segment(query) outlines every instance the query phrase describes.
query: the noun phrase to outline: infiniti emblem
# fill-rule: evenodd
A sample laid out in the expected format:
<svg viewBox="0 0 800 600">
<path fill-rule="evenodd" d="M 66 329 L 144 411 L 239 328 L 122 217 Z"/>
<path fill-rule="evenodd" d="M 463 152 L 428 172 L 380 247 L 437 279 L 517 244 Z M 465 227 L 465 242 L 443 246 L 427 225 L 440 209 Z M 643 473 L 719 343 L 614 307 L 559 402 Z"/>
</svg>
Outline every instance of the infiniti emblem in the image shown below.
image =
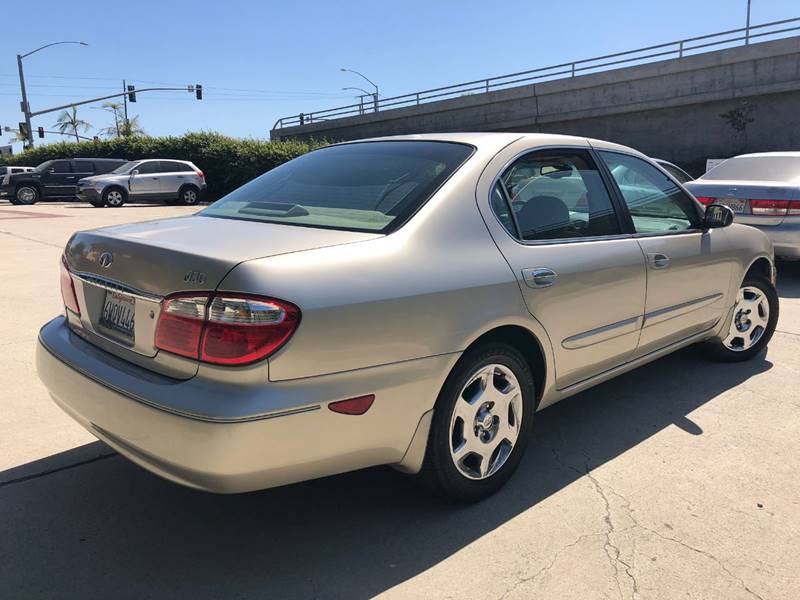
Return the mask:
<svg viewBox="0 0 800 600">
<path fill-rule="evenodd" d="M 98 260 L 99 264 L 104 268 L 108 268 L 112 265 L 113 259 L 113 254 L 110 252 L 105 252 L 100 255 Z"/>
</svg>

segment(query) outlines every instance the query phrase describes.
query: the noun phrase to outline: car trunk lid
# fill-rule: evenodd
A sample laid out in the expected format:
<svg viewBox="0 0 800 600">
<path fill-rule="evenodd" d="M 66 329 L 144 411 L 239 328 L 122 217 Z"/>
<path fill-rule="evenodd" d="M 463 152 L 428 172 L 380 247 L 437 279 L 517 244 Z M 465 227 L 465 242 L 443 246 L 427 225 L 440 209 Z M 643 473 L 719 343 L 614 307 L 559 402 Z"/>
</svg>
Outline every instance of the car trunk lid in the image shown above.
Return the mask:
<svg viewBox="0 0 800 600">
<path fill-rule="evenodd" d="M 68 268 L 72 274 L 81 311 L 79 327 L 91 342 L 94 335 L 99 345 L 123 358 L 132 359 L 141 366 L 143 357 L 158 358 L 159 351 L 154 344 L 156 327 L 163 297 L 177 292 L 212 292 L 232 268 L 244 261 L 317 248 L 362 241 L 381 236 L 377 234 L 322 229 L 209 217 L 194 216 L 114 226 L 77 233 L 68 242 L 65 252 Z M 162 365 L 154 365 L 154 370 L 164 373 L 191 376 L 197 368 L 181 364 L 186 360 L 163 356 Z M 269 295 L 269 287 L 262 289 L 241 291 Z"/>
<path fill-rule="evenodd" d="M 800 199 L 799 188 L 780 181 L 724 180 L 705 180 L 700 179 L 684 184 L 697 198 L 711 198 L 716 202 L 728 205 L 734 210 L 737 222 L 762 226 L 777 226 L 783 222 L 785 215 L 768 216 L 752 214 L 751 200 L 770 200 L 787 201 Z"/>
</svg>

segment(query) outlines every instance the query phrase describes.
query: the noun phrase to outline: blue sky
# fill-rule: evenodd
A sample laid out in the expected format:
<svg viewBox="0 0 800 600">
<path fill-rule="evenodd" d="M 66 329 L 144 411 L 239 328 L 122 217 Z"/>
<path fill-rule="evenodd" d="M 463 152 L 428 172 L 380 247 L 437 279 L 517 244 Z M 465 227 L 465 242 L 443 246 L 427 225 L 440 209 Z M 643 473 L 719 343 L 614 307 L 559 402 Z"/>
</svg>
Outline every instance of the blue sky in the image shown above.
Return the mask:
<svg viewBox="0 0 800 600">
<path fill-rule="evenodd" d="M 366 85 L 355 76 L 338 71 L 341 66 L 359 70 L 378 83 L 385 96 L 563 62 L 744 26 L 746 0 L 574 0 L 570 2 L 441 0 L 365 1 L 217 1 L 147 0 L 118 4 L 98 0 L 34 1 L 4 6 L 0 42 L 0 126 L 15 125 L 21 120 L 15 55 L 56 40 L 77 39 L 90 43 L 88 47 L 64 45 L 46 49 L 24 60 L 31 107 L 36 110 L 116 91 L 124 77 L 136 85 L 202 83 L 205 90 L 202 102 L 187 92 L 143 93 L 131 107 L 148 133 L 158 135 L 208 129 L 240 137 L 265 137 L 277 117 L 350 103 L 353 97 L 341 87 Z M 752 0 L 753 24 L 800 15 L 798 0 Z M 110 114 L 84 107 L 78 113 L 98 129 L 109 124 Z M 35 118 L 34 125 L 51 129 L 57 114 Z"/>
</svg>

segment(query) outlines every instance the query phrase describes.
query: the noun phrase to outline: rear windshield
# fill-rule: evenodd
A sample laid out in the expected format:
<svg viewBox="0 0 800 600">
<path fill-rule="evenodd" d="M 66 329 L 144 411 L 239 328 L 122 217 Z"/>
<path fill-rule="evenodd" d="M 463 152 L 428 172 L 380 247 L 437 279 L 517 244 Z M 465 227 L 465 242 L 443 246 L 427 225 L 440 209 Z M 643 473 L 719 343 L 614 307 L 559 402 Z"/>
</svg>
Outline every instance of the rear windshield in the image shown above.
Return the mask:
<svg viewBox="0 0 800 600">
<path fill-rule="evenodd" d="M 800 157 L 784 156 L 763 156 L 761 157 L 735 157 L 725 161 L 701 177 L 704 180 L 750 180 L 773 181 L 793 181 L 800 180 Z"/>
<path fill-rule="evenodd" d="M 232 192 L 199 214 L 207 216 L 326 228 L 388 233 L 403 224 L 455 171 L 471 155 L 473 148 L 464 144 L 426 141 L 384 141 L 347 144 L 320 149 L 279 166 Z"/>
</svg>

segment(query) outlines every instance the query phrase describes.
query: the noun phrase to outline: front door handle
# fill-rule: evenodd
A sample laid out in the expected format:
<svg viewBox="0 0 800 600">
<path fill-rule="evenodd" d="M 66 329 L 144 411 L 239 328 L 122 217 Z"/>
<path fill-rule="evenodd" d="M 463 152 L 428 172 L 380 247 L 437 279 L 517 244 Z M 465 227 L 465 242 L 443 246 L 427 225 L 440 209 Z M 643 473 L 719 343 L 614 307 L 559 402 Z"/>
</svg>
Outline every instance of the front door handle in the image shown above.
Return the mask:
<svg viewBox="0 0 800 600">
<path fill-rule="evenodd" d="M 543 288 L 551 286 L 555 283 L 558 276 L 556 272 L 548 268 L 538 267 L 536 268 L 523 269 L 522 273 L 526 284 L 532 288 Z"/>
<path fill-rule="evenodd" d="M 652 268 L 657 269 L 663 269 L 668 267 L 670 262 L 670 258 L 666 255 L 662 253 L 649 253 L 648 256 L 648 261 Z"/>
</svg>

